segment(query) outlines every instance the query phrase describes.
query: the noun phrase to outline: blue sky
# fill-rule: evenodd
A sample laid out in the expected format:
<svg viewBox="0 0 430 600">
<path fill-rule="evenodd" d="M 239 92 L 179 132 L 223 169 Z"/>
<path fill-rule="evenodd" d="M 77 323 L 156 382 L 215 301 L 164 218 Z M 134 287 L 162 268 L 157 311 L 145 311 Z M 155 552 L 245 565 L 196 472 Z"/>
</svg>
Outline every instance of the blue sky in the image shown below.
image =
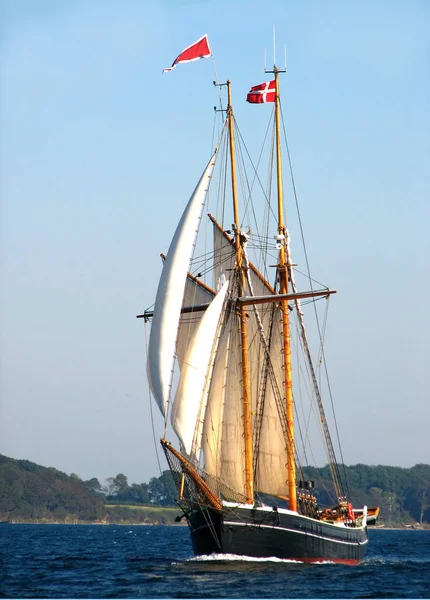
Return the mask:
<svg viewBox="0 0 430 600">
<path fill-rule="evenodd" d="M 243 100 L 250 86 L 264 81 L 264 50 L 271 56 L 273 23 L 276 27 L 279 58 L 286 43 L 288 72 L 282 80 L 284 110 L 314 277 L 339 291 L 332 303 L 327 353 L 346 462 L 408 466 L 430 460 L 429 344 L 430 50 L 430 4 L 425 1 L 278 1 L 92 1 L 4 0 L 0 6 L 0 192 L 1 312 L 0 453 L 102 480 L 123 471 L 132 481 L 146 481 L 158 473 L 150 421 L 144 354 L 144 327 L 134 316 L 153 303 L 160 266 L 158 255 L 167 249 L 172 232 L 211 150 L 214 105 L 217 101 L 211 60 L 180 66 L 167 75 L 160 74 L 184 48 L 208 31 L 220 80 L 232 79 L 236 118 L 254 156 L 262 139 L 250 139 L 268 123 L 266 107 L 252 107 Z"/>
</svg>

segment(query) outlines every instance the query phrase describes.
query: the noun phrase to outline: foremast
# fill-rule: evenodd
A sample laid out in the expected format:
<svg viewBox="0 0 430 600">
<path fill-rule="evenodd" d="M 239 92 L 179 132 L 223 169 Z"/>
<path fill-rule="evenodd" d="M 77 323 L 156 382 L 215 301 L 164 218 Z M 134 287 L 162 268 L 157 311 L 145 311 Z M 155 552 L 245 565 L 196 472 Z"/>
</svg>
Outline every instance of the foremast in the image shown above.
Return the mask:
<svg viewBox="0 0 430 600">
<path fill-rule="evenodd" d="M 251 414 L 251 388 L 250 377 L 246 315 L 246 307 L 240 304 L 237 308 L 240 320 L 242 365 L 242 390 L 244 441 L 245 467 L 245 493 L 248 502 L 254 503 L 253 459 Z M 227 115 L 229 131 L 231 174 L 234 220 L 236 260 L 239 275 L 238 288 L 238 296 L 241 297 L 246 284 L 246 279 L 243 267 L 243 256 L 242 239 L 240 225 L 237 193 L 234 136 L 234 119 L 231 95 L 231 83 L 229 79 L 227 82 L 228 98 Z"/>
<path fill-rule="evenodd" d="M 294 422 L 294 412 L 292 382 L 292 371 L 291 346 L 288 300 L 282 298 L 281 302 L 285 379 L 285 390 L 288 446 L 287 451 L 288 489 L 289 506 L 290 510 L 297 511 L 297 499 L 296 476 Z M 281 154 L 280 113 L 279 80 L 278 82 L 279 69 L 274 65 L 275 85 L 275 120 L 276 142 L 277 186 L 278 222 L 278 232 L 280 244 L 278 269 L 279 291 L 281 295 L 288 294 L 288 258 L 285 245 L 286 235 L 286 228 L 284 224 L 283 208 L 282 165 Z"/>
</svg>

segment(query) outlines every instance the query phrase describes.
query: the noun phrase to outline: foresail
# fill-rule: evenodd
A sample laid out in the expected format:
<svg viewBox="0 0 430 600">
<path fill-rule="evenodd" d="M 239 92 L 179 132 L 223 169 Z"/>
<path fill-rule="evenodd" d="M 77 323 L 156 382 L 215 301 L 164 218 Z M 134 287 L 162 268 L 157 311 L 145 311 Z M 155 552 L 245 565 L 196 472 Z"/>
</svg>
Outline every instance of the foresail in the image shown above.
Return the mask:
<svg viewBox="0 0 430 600">
<path fill-rule="evenodd" d="M 175 344 L 177 335 L 185 284 L 203 206 L 215 163 L 215 153 L 208 164 L 184 211 L 173 238 L 165 261 L 157 292 L 149 342 L 147 370 L 150 387 L 161 412 L 165 415 L 169 398 L 175 350 Z"/>
<path fill-rule="evenodd" d="M 217 331 L 228 286 L 228 280 L 215 297 L 203 315 L 185 354 L 180 377 L 171 416 L 172 425 L 180 440 L 187 455 L 190 455 L 198 417 L 205 418 L 200 406 L 205 403 L 204 393 L 207 388 L 207 379 L 218 339 Z"/>
</svg>

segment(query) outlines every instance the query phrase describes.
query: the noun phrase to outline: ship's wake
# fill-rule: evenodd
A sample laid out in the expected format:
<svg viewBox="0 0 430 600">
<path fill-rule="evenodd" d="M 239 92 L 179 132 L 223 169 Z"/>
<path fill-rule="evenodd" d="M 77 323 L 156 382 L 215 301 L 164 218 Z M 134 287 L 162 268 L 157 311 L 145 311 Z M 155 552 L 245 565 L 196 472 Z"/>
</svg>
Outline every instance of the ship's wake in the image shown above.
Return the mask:
<svg viewBox="0 0 430 600">
<path fill-rule="evenodd" d="M 275 563 L 294 564 L 306 564 L 302 561 L 289 559 L 282 559 L 274 556 L 270 557 L 251 557 L 251 556 L 222 553 L 212 553 L 214 554 L 196 556 L 189 559 L 185 562 L 210 562 L 214 563 L 237 562 Z M 335 564 L 331 561 L 322 561 L 313 564 Z"/>
</svg>

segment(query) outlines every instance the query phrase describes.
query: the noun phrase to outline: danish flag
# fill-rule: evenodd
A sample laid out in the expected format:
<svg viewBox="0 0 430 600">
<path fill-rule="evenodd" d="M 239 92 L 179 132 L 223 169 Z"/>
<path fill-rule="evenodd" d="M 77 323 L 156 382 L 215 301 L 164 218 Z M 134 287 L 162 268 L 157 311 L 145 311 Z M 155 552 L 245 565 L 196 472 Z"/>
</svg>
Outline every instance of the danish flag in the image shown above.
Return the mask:
<svg viewBox="0 0 430 600">
<path fill-rule="evenodd" d="M 210 48 L 207 34 L 206 34 L 198 40 L 196 42 L 185 49 L 179 54 L 170 67 L 163 70 L 163 73 L 170 71 L 178 64 L 184 62 L 189 62 L 204 58 L 211 56 L 211 52 Z"/>
<path fill-rule="evenodd" d="M 275 97 L 276 93 L 275 88 L 275 80 L 271 80 L 273 81 L 263 83 L 259 85 L 252 87 L 250 91 L 247 95 L 247 102 L 252 103 L 258 103 L 275 102 Z"/>
</svg>

